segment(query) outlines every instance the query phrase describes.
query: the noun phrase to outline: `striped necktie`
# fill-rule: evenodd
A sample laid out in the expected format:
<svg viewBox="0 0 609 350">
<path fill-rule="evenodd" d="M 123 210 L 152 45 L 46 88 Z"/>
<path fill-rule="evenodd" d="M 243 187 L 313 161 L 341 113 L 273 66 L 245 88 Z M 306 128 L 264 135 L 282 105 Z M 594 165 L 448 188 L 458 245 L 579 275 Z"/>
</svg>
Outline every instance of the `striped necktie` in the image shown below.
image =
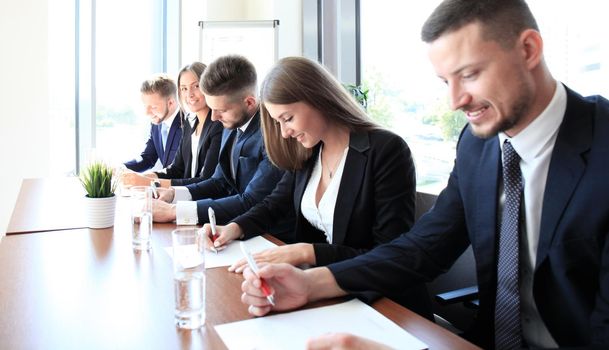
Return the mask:
<svg viewBox="0 0 609 350">
<path fill-rule="evenodd" d="M 497 284 L 495 314 L 495 337 L 496 349 L 521 349 L 522 342 L 520 318 L 519 271 L 519 252 L 520 214 L 523 186 L 522 177 L 519 164 L 521 159 L 507 139 L 503 147 L 503 179 L 505 199 L 499 233 L 499 239 L 497 273 Z"/>
</svg>

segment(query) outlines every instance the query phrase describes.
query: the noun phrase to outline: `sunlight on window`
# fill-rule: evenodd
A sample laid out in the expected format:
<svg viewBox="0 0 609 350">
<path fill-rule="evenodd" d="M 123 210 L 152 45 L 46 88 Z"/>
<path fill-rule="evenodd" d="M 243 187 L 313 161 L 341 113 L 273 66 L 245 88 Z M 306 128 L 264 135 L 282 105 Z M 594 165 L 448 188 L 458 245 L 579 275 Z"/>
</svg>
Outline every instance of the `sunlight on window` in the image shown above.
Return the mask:
<svg viewBox="0 0 609 350">
<path fill-rule="evenodd" d="M 363 86 L 369 89 L 369 114 L 378 121 L 401 135 L 408 143 L 413 153 L 417 171 L 417 189 L 422 192 L 437 193 L 444 188 L 453 164 L 457 138 L 467 119 L 459 112 L 452 112 L 448 106 L 445 87 L 436 76 L 427 58 L 425 45 L 420 39 L 420 30 L 424 22 L 441 0 L 421 1 L 361 0 L 361 41 Z M 601 16 L 605 13 L 600 10 L 601 1 L 585 0 L 576 3 L 545 0 L 532 0 L 527 2 L 537 19 L 545 44 L 545 57 L 555 78 L 584 95 L 597 94 L 609 95 L 609 87 L 606 83 L 609 77 L 609 47 L 602 38 L 605 31 L 599 26 L 609 26 Z"/>
<path fill-rule="evenodd" d="M 156 1 L 135 0 L 131 1 L 106 0 L 96 2 L 96 147 L 97 156 L 116 164 L 129 160 L 139 155 L 144 148 L 150 129 L 150 121 L 144 114 L 139 91 L 141 83 L 153 73 L 160 72 L 162 68 L 162 26 L 160 11 L 155 11 Z"/>
</svg>

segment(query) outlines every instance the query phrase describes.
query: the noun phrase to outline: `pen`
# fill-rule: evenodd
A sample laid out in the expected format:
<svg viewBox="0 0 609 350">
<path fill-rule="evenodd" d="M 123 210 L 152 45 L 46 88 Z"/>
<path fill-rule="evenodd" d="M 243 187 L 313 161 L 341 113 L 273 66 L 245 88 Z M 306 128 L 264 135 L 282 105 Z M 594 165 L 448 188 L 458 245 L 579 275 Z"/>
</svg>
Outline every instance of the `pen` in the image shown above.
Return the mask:
<svg viewBox="0 0 609 350">
<path fill-rule="evenodd" d="M 153 181 L 150 182 L 150 186 L 152 190 L 153 194 L 153 198 L 158 199 L 159 197 L 159 196 L 158 192 L 156 188 L 158 185 L 158 183 L 153 180 Z"/>
<path fill-rule="evenodd" d="M 208 209 L 208 213 L 209 221 L 212 233 L 212 238 L 211 236 L 212 243 L 217 239 L 218 235 L 217 236 L 216 225 L 215 214 L 213 209 L 214 208 L 210 207 Z M 218 249 L 216 249 L 212 244 L 211 250 L 215 252 L 216 254 L 218 253 Z"/>
<path fill-rule="evenodd" d="M 259 277 L 258 272 L 259 270 L 255 261 L 245 245 L 245 242 L 241 241 L 240 243 L 240 247 L 247 261 L 250 268 L 256 276 L 260 278 L 261 282 L 261 288 L 264 294 L 271 305 L 275 306 L 274 298 L 270 291 L 269 287 L 265 280 Z"/>
</svg>

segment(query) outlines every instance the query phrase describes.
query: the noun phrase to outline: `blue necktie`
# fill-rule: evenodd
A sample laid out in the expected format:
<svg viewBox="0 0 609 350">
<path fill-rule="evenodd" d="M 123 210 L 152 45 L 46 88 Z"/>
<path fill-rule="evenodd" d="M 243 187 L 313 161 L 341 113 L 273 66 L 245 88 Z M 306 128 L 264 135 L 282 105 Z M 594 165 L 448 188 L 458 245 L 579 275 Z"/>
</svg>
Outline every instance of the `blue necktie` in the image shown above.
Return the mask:
<svg viewBox="0 0 609 350">
<path fill-rule="evenodd" d="M 164 124 L 166 123 L 161 123 L 161 138 L 164 152 L 166 150 L 166 146 L 168 135 L 168 127 Z"/>
<path fill-rule="evenodd" d="M 237 128 L 234 132 L 233 130 L 234 138 L 231 153 L 232 164 L 231 165 L 232 177 L 236 180 L 237 169 L 238 165 L 239 155 L 237 144 L 239 139 L 243 133 L 242 129 Z"/>
<path fill-rule="evenodd" d="M 497 270 L 497 289 L 495 311 L 495 339 L 496 349 L 520 349 L 522 343 L 520 317 L 519 272 L 519 248 L 520 212 L 523 186 L 522 177 L 519 165 L 520 158 L 513 148 L 510 142 L 506 140 L 503 147 L 503 179 L 505 199 L 499 233 L 498 261 Z"/>
</svg>

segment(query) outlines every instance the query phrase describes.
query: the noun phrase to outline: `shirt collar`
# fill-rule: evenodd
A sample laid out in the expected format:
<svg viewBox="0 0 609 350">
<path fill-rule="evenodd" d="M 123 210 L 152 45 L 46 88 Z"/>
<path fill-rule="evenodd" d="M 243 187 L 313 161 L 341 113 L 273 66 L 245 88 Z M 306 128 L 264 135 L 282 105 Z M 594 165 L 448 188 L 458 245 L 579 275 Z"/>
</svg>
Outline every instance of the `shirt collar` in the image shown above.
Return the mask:
<svg viewBox="0 0 609 350">
<path fill-rule="evenodd" d="M 255 112 L 248 120 L 246 123 L 239 127 L 243 134 L 246 131 L 253 118 L 257 112 Z"/>
<path fill-rule="evenodd" d="M 525 163 L 533 161 L 542 151 L 549 142 L 553 140 L 553 136 L 557 133 L 565 114 L 567 99 L 565 87 L 556 80 L 556 86 L 554 94 L 549 104 L 540 115 L 531 122 L 528 126 L 515 136 L 511 138 L 503 132 L 498 133 L 501 149 L 505 140 L 509 139 L 514 149 Z"/>
<path fill-rule="evenodd" d="M 176 108 L 173 114 L 169 117 L 164 120 L 163 121 L 162 123 L 166 126 L 168 130 L 170 129 L 173 122 L 179 111 L 179 108 Z"/>
</svg>

